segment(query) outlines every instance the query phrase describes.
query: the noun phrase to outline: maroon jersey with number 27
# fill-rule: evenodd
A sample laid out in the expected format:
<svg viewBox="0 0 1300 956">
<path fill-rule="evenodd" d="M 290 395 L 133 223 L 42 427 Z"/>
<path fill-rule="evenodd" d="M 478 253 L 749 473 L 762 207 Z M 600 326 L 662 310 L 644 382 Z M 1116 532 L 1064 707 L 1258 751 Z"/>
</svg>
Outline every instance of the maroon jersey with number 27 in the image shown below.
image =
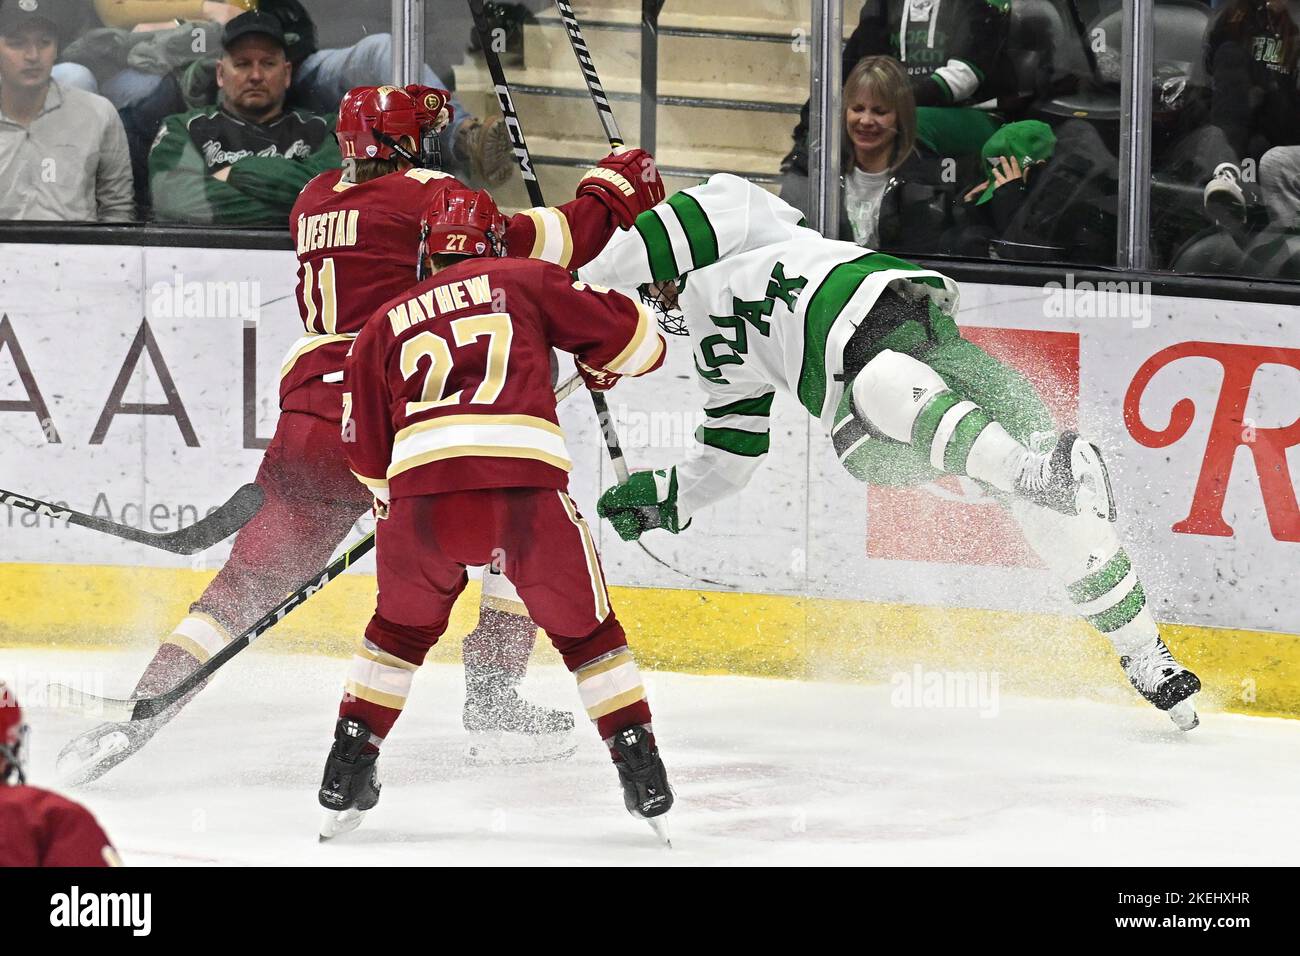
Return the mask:
<svg viewBox="0 0 1300 956">
<path fill-rule="evenodd" d="M 558 422 L 548 363 L 552 346 L 568 352 L 593 369 L 636 377 L 656 369 L 664 360 L 665 342 L 644 305 L 612 290 L 574 281 L 566 269 L 534 259 L 471 258 L 445 269 L 382 306 L 362 330 L 347 361 L 343 441 L 352 471 L 380 497 L 389 498 L 462 490 L 513 487 L 566 489 L 571 462 Z"/>
</svg>

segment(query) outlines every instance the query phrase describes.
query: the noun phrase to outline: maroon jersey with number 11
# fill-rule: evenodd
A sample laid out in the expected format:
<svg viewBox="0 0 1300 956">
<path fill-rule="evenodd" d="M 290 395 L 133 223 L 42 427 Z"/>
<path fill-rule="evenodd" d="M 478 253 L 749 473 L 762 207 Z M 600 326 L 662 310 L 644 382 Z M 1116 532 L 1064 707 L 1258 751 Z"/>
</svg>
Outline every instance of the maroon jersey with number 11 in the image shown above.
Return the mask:
<svg viewBox="0 0 1300 956">
<path fill-rule="evenodd" d="M 416 168 L 357 184 L 341 181 L 342 170 L 333 170 L 316 177 L 303 189 L 291 213 L 290 227 L 299 264 L 297 298 L 305 335 L 292 345 L 281 366 L 280 402 L 282 410 L 305 412 L 338 422 L 341 410 L 341 371 L 347 350 L 377 306 L 412 286 L 415 276 L 422 216 L 440 190 L 466 187 L 447 173 Z M 540 258 L 574 270 L 598 254 L 618 226 L 606 206 L 593 195 L 585 195 L 562 205 L 524 210 L 509 218 L 505 236 L 508 256 Z"/>
</svg>

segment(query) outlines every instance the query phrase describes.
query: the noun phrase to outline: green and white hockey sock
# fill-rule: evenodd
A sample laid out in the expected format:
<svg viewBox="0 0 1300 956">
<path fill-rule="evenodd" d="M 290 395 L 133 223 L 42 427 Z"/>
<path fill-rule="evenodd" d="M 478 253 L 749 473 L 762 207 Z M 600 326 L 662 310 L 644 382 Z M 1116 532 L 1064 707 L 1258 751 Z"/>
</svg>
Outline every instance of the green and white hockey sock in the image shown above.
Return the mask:
<svg viewBox="0 0 1300 956">
<path fill-rule="evenodd" d="M 1012 491 L 1018 470 L 1031 452 L 1013 438 L 978 405 L 955 394 L 933 369 L 911 356 L 885 349 L 872 359 L 855 378 L 851 390 L 854 409 L 866 424 L 888 437 L 915 447 L 936 470 L 955 475 L 968 476 L 1007 492 Z"/>
<path fill-rule="evenodd" d="M 1149 652 L 1159 638 L 1159 631 L 1147 603 L 1144 589 L 1112 523 L 1089 514 L 1070 516 L 1037 507 L 1022 500 L 1011 500 L 1007 504 L 1022 530 L 1028 543 L 1064 586 L 1075 610 L 1088 623 L 1108 638 L 1120 656 L 1138 656 Z"/>
<path fill-rule="evenodd" d="M 932 466 L 949 474 L 968 476 L 1008 492 L 1012 490 L 1016 467 L 1028 450 L 1008 434 L 1001 424 L 991 419 L 982 408 L 948 390 L 933 395 L 921 410 L 913 427 L 912 444 L 927 455 Z"/>
</svg>

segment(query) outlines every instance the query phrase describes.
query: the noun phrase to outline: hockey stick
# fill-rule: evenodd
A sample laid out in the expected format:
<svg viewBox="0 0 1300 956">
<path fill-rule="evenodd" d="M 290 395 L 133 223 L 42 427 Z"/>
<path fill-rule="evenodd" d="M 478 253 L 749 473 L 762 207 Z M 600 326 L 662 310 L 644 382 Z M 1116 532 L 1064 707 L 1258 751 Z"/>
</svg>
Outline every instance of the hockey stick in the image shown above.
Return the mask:
<svg viewBox="0 0 1300 956">
<path fill-rule="evenodd" d="M 124 700 L 96 696 L 62 684 L 49 685 L 49 700 L 59 707 L 79 709 L 89 716 L 104 717 L 115 722 L 143 720 L 156 716 L 175 703 L 208 678 L 224 664 L 311 597 L 373 548 L 375 532 L 371 531 L 288 596 L 278 605 L 168 691 L 151 697 Z"/>
<path fill-rule="evenodd" d="M 585 81 L 612 150 L 625 145 L 619 128 L 576 19 L 567 0 L 556 0 L 556 5 L 563 20 L 570 43 L 584 76 Z M 629 477 L 629 470 L 624 457 L 605 397 L 602 393 L 592 391 L 592 398 L 599 418 L 613 468 L 620 483 L 626 482 Z"/>
<path fill-rule="evenodd" d="M 86 693 L 63 684 L 51 684 L 48 689 L 49 699 L 56 707 L 81 710 L 89 716 L 106 718 L 115 722 L 142 720 L 156 716 L 174 704 L 207 679 L 219 668 L 355 563 L 374 547 L 376 532 L 372 531 L 352 545 L 239 636 L 167 691 L 151 697 L 128 699 L 108 698 Z M 555 390 L 556 402 L 562 401 L 581 386 L 581 376 L 575 374 Z"/>
<path fill-rule="evenodd" d="M 515 155 L 523 177 L 529 200 L 537 208 L 545 203 L 499 56 L 493 48 L 482 0 L 468 0 L 485 59 L 501 111 L 511 135 Z M 613 467 L 620 483 L 628 479 L 628 470 L 604 395 L 598 392 L 590 392 Z M 617 128 L 610 111 L 606 131 L 612 128 L 616 136 Z M 592 81 L 588 78 L 589 89 Z"/>
<path fill-rule="evenodd" d="M 258 485 L 251 483 L 241 486 L 232 497 L 208 515 L 191 525 L 172 532 L 155 533 L 142 530 L 0 489 L 0 503 L 83 527 L 176 554 L 189 555 L 202 551 L 229 537 L 245 525 L 261 507 L 264 495 Z"/>
<path fill-rule="evenodd" d="M 556 6 L 565 26 L 569 41 L 584 77 L 590 95 L 608 139 L 611 149 L 619 149 L 625 143 L 573 10 L 567 0 L 555 0 Z M 627 482 L 629 471 L 603 394 L 592 392 L 593 398 L 602 427 L 613 468 L 620 483 Z M 692 580 L 737 591 L 737 587 L 682 571 L 657 556 L 638 539 L 637 544 L 654 561 L 677 574 Z"/>
</svg>

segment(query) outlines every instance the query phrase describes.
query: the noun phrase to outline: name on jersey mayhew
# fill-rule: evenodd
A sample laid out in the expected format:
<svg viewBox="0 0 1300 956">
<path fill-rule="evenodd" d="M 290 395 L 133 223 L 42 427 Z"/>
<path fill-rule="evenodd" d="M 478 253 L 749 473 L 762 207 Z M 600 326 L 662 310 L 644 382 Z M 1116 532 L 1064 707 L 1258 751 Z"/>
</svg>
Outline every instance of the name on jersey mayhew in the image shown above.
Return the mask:
<svg viewBox="0 0 1300 956">
<path fill-rule="evenodd" d="M 483 305 L 492 302 L 492 293 L 489 277 L 485 274 L 463 280 L 450 282 L 413 297 L 389 310 L 388 315 L 394 335 L 398 335 L 415 324 L 448 312 L 458 311 L 471 305 Z"/>
</svg>

